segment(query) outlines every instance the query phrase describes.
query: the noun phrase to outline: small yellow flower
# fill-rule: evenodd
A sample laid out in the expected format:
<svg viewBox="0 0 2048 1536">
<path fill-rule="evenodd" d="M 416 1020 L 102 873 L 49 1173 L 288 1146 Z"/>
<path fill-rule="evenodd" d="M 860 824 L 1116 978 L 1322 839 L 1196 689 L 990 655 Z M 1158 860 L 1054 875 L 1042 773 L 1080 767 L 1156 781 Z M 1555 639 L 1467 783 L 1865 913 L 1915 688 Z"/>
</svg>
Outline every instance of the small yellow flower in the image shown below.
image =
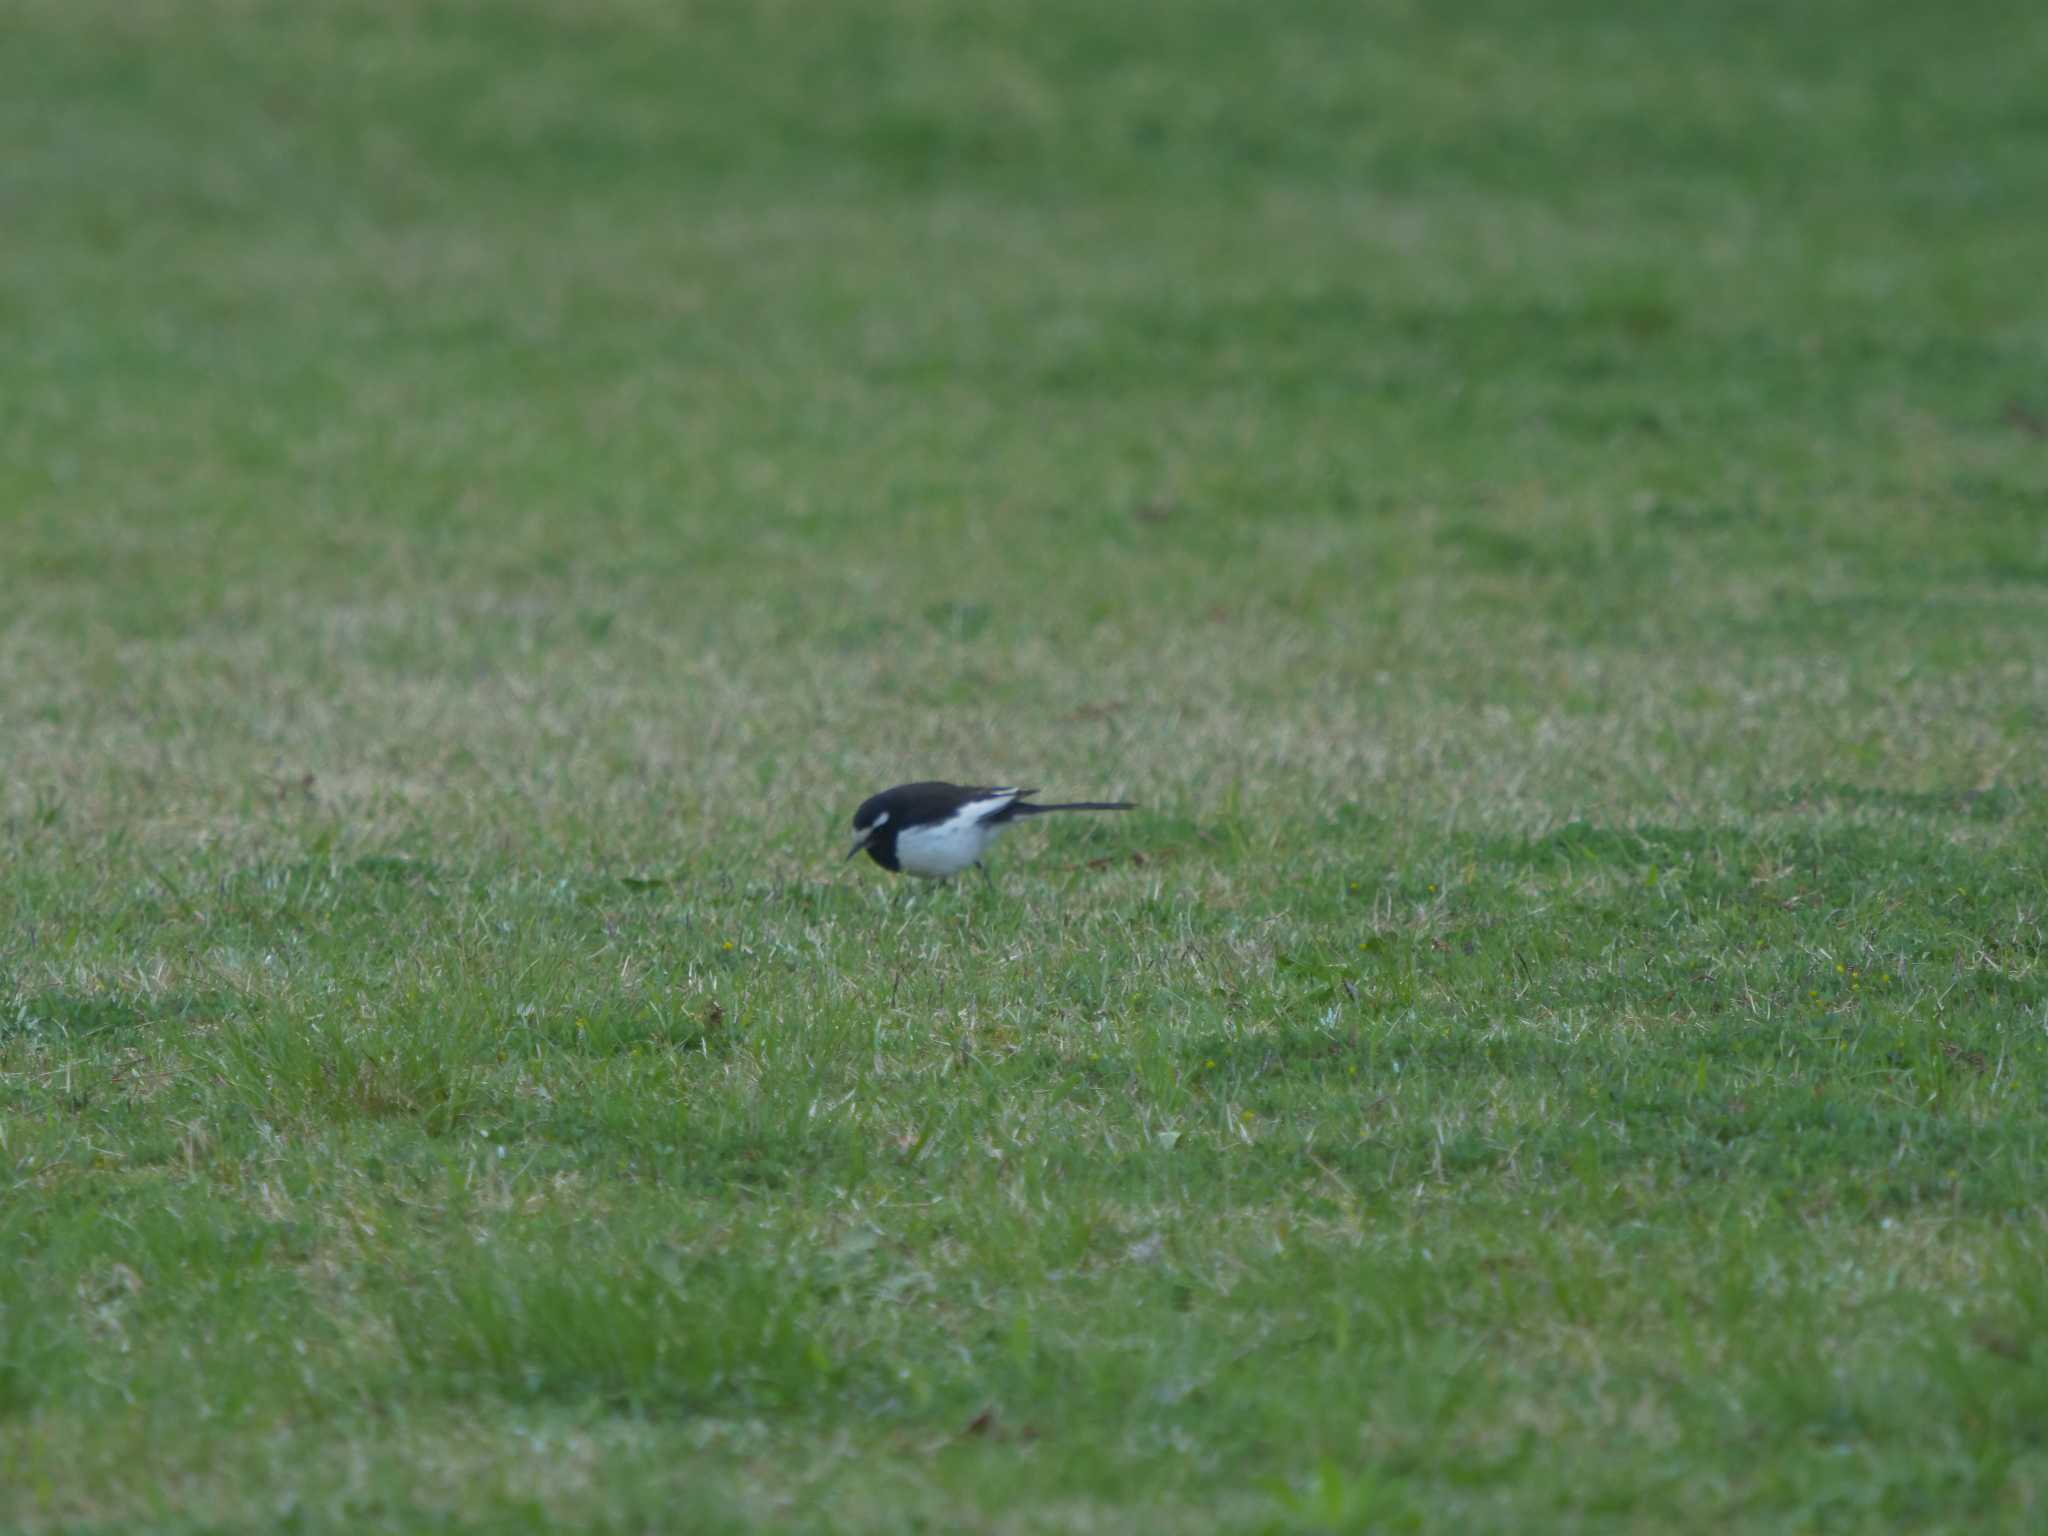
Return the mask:
<svg viewBox="0 0 2048 1536">
<path fill-rule="evenodd" d="M 732 941 L 725 941 L 722 947 L 726 950 L 731 950 L 735 947 Z"/>
</svg>

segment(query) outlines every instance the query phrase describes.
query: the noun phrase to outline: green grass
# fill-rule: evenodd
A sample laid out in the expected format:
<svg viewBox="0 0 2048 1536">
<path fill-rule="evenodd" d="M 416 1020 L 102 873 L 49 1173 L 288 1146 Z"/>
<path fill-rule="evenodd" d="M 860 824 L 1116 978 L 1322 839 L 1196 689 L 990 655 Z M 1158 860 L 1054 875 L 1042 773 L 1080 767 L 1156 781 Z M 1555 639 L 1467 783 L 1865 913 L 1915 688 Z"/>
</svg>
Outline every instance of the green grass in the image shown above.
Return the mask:
<svg viewBox="0 0 2048 1536">
<path fill-rule="evenodd" d="M 2002 6 L 1226 3 L 16 0 L 0 59 L 0 1526 L 10 1530 L 2031 1531 L 2048 1501 L 2048 295 L 2048 16 Z M 882 784 L 936 774 L 1141 801 L 1136 814 L 1033 825 L 1000 845 L 992 887 L 914 888 L 840 859 L 852 806 Z"/>
</svg>

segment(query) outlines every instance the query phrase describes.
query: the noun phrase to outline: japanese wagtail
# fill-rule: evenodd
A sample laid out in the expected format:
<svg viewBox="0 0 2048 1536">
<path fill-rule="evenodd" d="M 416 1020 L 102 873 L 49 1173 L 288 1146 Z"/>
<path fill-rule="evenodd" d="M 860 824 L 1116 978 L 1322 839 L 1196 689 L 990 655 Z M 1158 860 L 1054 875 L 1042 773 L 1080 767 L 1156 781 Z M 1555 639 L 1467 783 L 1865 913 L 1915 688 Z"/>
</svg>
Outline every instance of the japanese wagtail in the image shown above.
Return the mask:
<svg viewBox="0 0 2048 1536">
<path fill-rule="evenodd" d="M 1132 802 L 1077 802 L 1035 805 L 1026 798 L 1038 792 L 1029 788 L 963 786 L 937 781 L 904 784 L 878 793 L 862 803 L 853 817 L 855 840 L 847 859 L 863 851 L 883 869 L 931 879 L 947 878 L 975 865 L 1004 826 L 1023 817 L 1061 811 L 1119 811 L 1133 808 Z"/>
</svg>

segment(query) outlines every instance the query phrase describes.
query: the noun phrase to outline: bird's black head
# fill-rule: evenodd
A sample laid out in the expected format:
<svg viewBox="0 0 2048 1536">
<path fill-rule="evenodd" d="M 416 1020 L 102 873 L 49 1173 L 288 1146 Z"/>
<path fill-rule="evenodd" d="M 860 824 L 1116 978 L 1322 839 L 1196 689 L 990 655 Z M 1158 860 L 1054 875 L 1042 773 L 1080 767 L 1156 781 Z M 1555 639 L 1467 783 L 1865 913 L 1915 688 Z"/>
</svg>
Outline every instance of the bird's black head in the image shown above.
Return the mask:
<svg viewBox="0 0 2048 1536">
<path fill-rule="evenodd" d="M 880 867 L 893 871 L 898 867 L 895 855 L 896 828 L 892 790 L 872 796 L 860 805 L 853 817 L 854 843 L 848 854 L 848 859 L 865 850 Z"/>
</svg>

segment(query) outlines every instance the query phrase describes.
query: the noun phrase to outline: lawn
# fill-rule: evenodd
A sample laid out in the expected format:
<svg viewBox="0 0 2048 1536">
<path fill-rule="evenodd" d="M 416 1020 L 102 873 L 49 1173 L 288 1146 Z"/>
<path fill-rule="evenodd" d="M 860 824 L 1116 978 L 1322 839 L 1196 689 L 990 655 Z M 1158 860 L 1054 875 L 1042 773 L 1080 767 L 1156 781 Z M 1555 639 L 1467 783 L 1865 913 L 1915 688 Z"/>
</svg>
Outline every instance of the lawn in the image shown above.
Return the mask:
<svg viewBox="0 0 2048 1536">
<path fill-rule="evenodd" d="M 0 76 L 0 1530 L 69 1531 L 1901 1532 L 2039 1530 L 2048 1497 L 2048 7 L 1372 0 L 12 0 Z M 925 776 L 1141 802 L 1127 817 L 1052 817 L 1009 834 L 984 881 L 925 887 L 842 857 L 862 797 Z"/>
</svg>

